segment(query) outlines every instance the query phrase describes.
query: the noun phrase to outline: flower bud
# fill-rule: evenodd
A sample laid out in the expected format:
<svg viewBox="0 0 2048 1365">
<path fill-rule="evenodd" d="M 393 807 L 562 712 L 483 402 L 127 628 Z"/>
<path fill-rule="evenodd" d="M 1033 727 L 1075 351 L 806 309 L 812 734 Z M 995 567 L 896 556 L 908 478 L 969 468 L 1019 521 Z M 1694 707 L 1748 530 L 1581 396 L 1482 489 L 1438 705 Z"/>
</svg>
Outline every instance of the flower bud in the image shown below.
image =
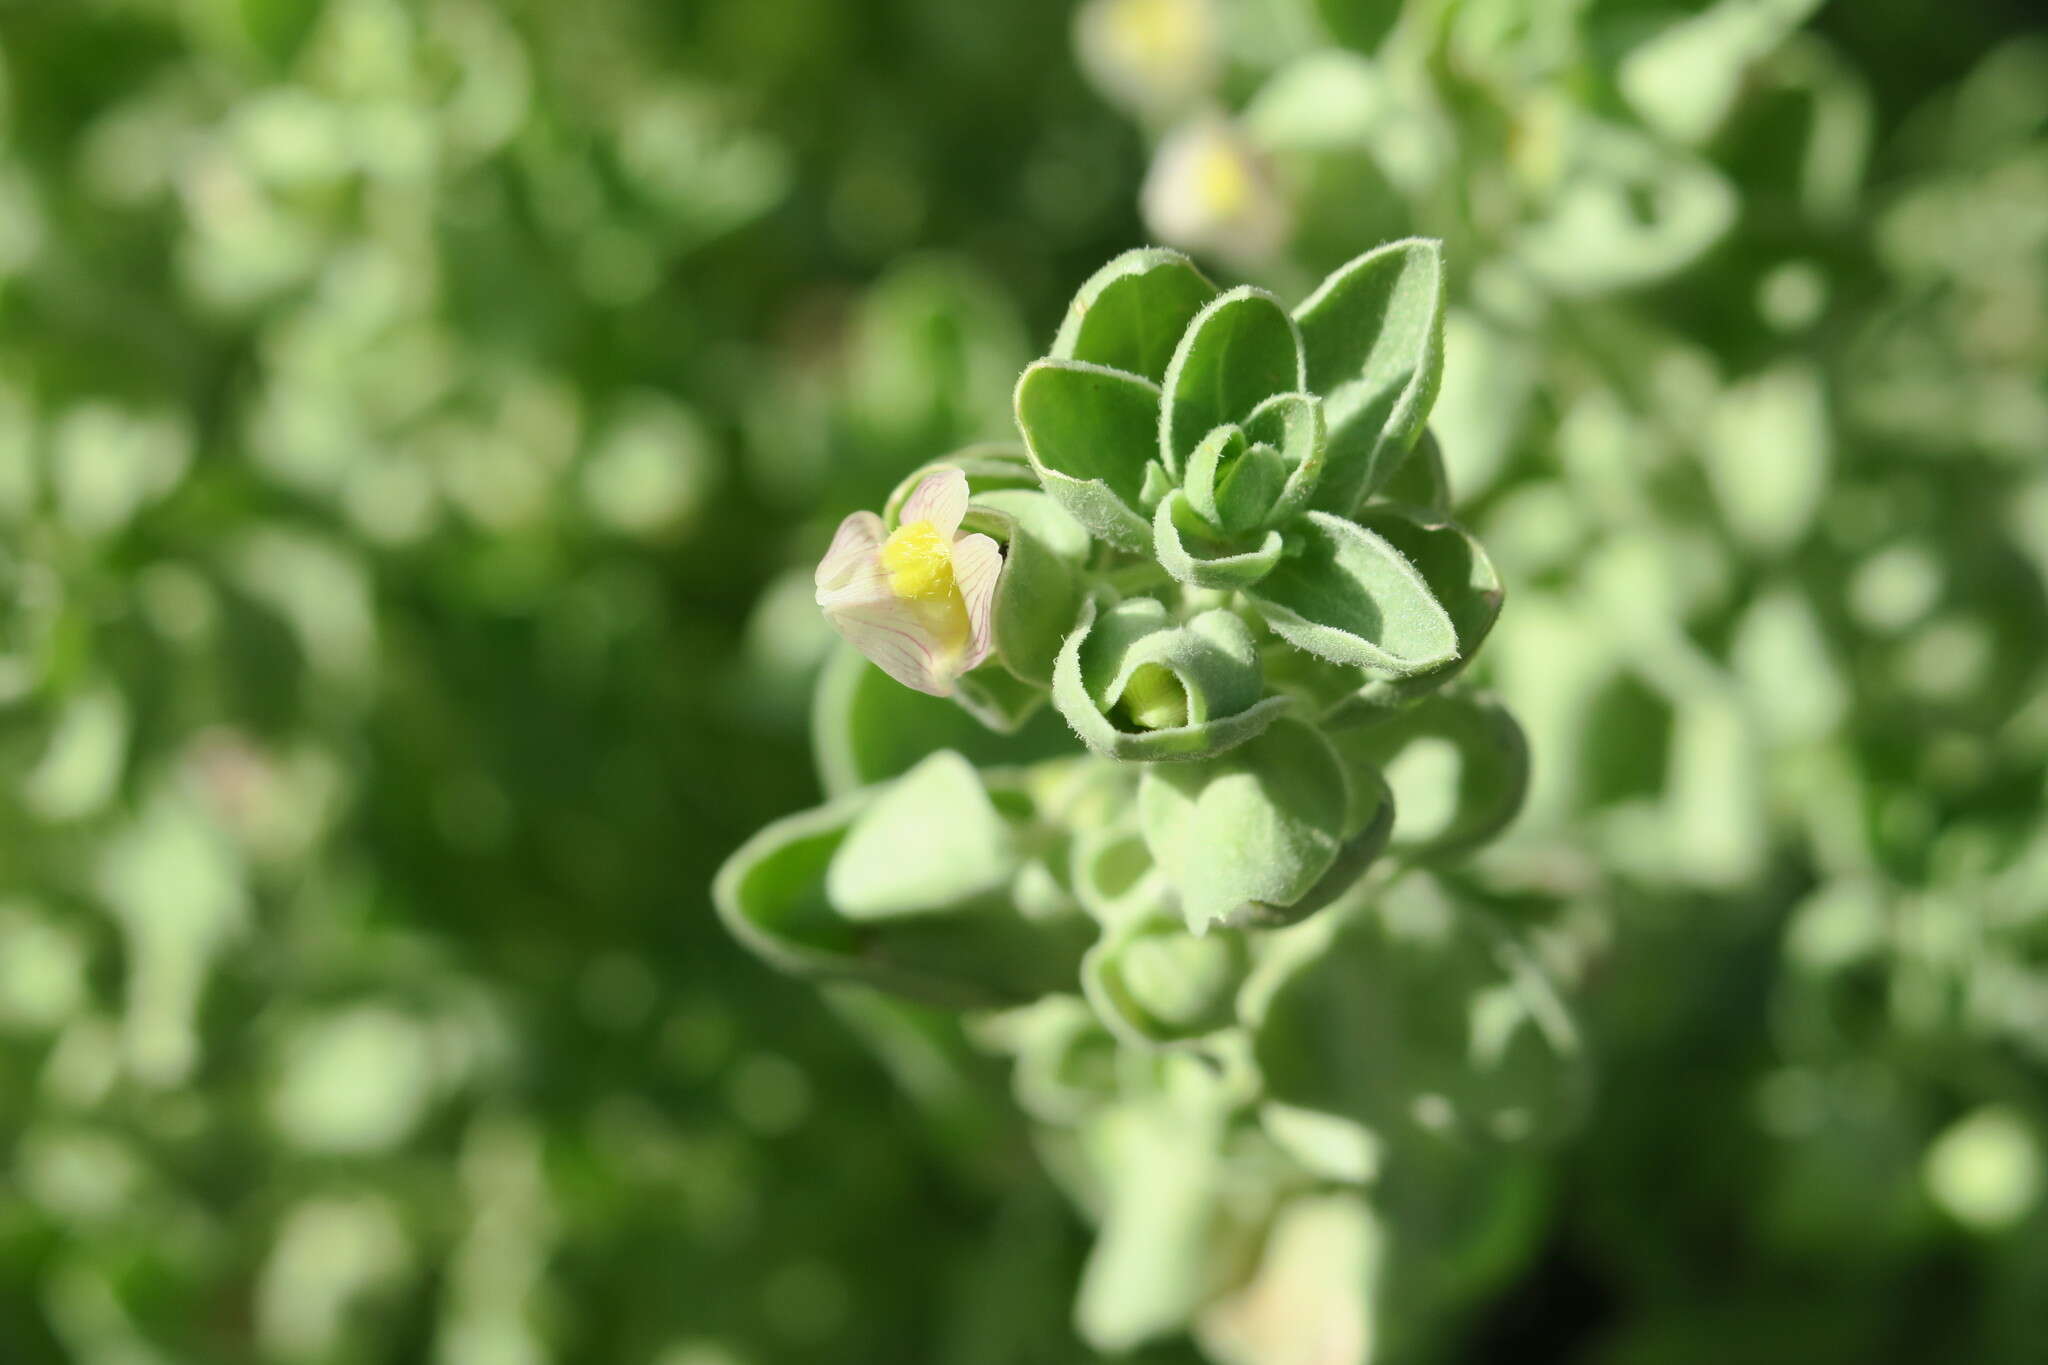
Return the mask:
<svg viewBox="0 0 2048 1365">
<path fill-rule="evenodd" d="M 1089 602 L 1055 665 L 1053 696 L 1062 714 L 1089 747 L 1109 757 L 1128 760 L 1188 759 L 1219 753 L 1255 735 L 1290 704 L 1286 698 L 1264 696 L 1255 643 L 1245 622 L 1227 610 L 1212 610 L 1182 624 L 1155 598 L 1134 598 L 1102 610 Z"/>
<path fill-rule="evenodd" d="M 1198 1038 L 1234 1023 L 1236 995 L 1250 969 L 1250 954 L 1242 933 L 1224 928 L 1196 936 L 1170 920 L 1155 919 L 1100 941 L 1083 960 L 1082 979 L 1089 998 L 1106 1025 L 1118 1036 L 1140 1044 L 1168 1043 Z"/>
</svg>

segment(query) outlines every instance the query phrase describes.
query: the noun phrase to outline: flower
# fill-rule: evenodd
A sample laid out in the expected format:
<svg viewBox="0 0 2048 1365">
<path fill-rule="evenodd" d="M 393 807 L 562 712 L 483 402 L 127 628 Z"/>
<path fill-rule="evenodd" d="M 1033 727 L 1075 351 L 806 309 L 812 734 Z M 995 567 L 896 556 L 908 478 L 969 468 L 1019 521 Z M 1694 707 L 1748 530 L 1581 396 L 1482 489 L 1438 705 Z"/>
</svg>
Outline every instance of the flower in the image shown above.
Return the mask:
<svg viewBox="0 0 2048 1365">
<path fill-rule="evenodd" d="M 937 696 L 951 695 L 956 678 L 985 661 L 992 649 L 992 607 L 1003 555 L 989 535 L 959 533 L 969 500 L 967 477 L 959 468 L 941 466 L 922 480 L 904 503 L 895 532 L 868 510 L 851 514 L 844 520 L 816 572 L 816 600 L 831 625 L 866 657 L 903 685 Z"/>
<path fill-rule="evenodd" d="M 1171 114 L 1212 91 L 1221 69 L 1219 20 L 1213 0 L 1089 0 L 1076 17 L 1076 51 L 1084 70 L 1107 97 L 1142 114 Z"/>
<path fill-rule="evenodd" d="M 1254 265 L 1275 256 L 1293 233 L 1292 215 L 1266 157 L 1237 126 L 1216 115 L 1203 115 L 1192 118 L 1167 135 L 1156 151 L 1141 191 L 1141 205 L 1147 226 L 1162 241 L 1191 251 L 1210 252 L 1226 259 Z"/>
</svg>

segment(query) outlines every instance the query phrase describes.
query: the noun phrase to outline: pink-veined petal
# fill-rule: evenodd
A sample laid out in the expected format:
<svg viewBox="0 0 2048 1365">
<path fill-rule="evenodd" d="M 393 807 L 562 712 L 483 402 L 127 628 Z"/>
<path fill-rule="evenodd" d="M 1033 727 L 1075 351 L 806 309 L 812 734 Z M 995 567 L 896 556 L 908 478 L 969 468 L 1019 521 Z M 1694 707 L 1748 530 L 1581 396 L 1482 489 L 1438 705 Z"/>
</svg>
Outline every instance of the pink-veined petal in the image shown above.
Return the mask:
<svg viewBox="0 0 2048 1365">
<path fill-rule="evenodd" d="M 962 595 L 970 623 L 969 644 L 958 665 L 958 671 L 964 672 L 984 661 L 993 650 L 993 614 L 996 591 L 1003 563 L 1002 552 L 994 539 L 982 534 L 971 534 L 959 538 L 953 545 L 953 564 L 956 582 Z"/>
<path fill-rule="evenodd" d="M 955 467 L 943 466 L 935 469 L 921 481 L 905 502 L 898 516 L 898 525 L 907 525 L 920 521 L 929 522 L 943 541 L 951 541 L 965 515 L 969 500 L 968 480 L 963 471 Z"/>
<path fill-rule="evenodd" d="M 953 673 L 940 665 L 942 657 L 913 612 L 895 603 L 879 603 L 826 612 L 828 622 L 865 657 L 902 685 L 933 695 L 946 696 L 952 691 Z"/>
<path fill-rule="evenodd" d="M 815 572 L 814 583 L 821 593 L 840 589 L 864 569 L 873 564 L 887 533 L 882 518 L 871 511 L 857 511 L 844 518 Z"/>
<path fill-rule="evenodd" d="M 892 577 L 877 553 L 854 565 L 841 575 L 835 587 L 819 588 L 813 593 L 817 605 L 829 615 L 847 609 L 870 607 L 885 608 L 900 602 L 892 587 Z"/>
</svg>

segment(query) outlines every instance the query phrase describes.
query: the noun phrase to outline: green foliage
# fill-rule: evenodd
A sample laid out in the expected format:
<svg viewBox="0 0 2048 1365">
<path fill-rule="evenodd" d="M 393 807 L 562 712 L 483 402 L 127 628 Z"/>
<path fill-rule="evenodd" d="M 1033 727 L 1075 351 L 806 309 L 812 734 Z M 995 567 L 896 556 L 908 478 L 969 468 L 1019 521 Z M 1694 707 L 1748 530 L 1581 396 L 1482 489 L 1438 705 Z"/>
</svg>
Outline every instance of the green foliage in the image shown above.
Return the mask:
<svg viewBox="0 0 2048 1365">
<path fill-rule="evenodd" d="M 1395 501 L 1372 497 L 1419 438 L 1442 371 L 1443 278 L 1433 243 L 1401 243 L 1341 268 L 1296 316 L 1264 289 L 1217 290 L 1176 252 L 1127 252 L 1082 285 L 1049 356 L 1027 367 L 1014 395 L 1027 461 L 981 446 L 918 471 L 873 514 L 849 515 L 818 570 L 820 607 L 842 613 L 846 583 L 868 582 L 846 638 L 914 687 L 945 694 L 996 732 L 1014 731 L 1046 679 L 1017 661 L 1062 630 L 1049 696 L 1083 747 L 1015 768 L 976 769 L 954 728 L 889 702 L 880 672 L 838 664 L 822 680 L 817 739 L 838 800 L 770 825 L 730 858 L 713 892 L 735 936 L 782 970 L 985 1011 L 969 1028 L 1017 1055 L 1017 1092 L 1031 1116 L 1073 1145 L 1059 1162 L 1100 1229 L 1074 1308 L 1081 1335 L 1099 1351 L 1124 1352 L 1223 1317 L 1288 1199 L 1326 1177 L 1363 1181 L 1419 1121 L 1441 1146 L 1413 1160 L 1446 1179 L 1472 1129 L 1501 1144 L 1566 1131 L 1547 1071 L 1577 1064 L 1577 1035 L 1538 966 L 1504 925 L 1417 928 L 1397 946 L 1368 937 L 1387 887 L 1411 864 L 1467 853 L 1501 831 L 1528 789 L 1522 735 L 1494 702 L 1436 692 L 1487 635 L 1502 604 L 1501 580 L 1473 537 L 1441 514 L 1449 488 L 1433 441 Z M 930 605 L 951 590 L 972 614 L 964 535 L 987 526 L 1004 546 L 984 650 Z M 1375 1314 L 1379 1287 L 1365 1270 L 1329 1281 L 1311 1313 Z M 1346 1023 L 1332 1001 L 1357 992 L 1396 1014 Z M 927 658 L 958 658 L 957 681 L 905 664 L 905 640 Z M 1448 775 L 1411 756 L 1447 742 L 1459 765 Z M 1423 828 L 1403 816 L 1395 770 L 1412 786 Z M 1306 939 L 1279 931 L 1301 921 L 1352 926 Z M 1378 975 L 1412 954 L 1414 992 Z M 1357 519 L 1318 506 L 1331 478 Z M 1084 1037 L 1099 1070 L 1085 1083 L 1075 1074 Z M 1382 1068 L 1357 1070 L 1355 1046 L 1383 1055 Z M 847 763 L 849 741 L 889 761 Z M 1016 706 L 990 707 L 994 679 Z"/>
<path fill-rule="evenodd" d="M 0 1191 L 0 1359 L 13 1362 L 485 1362 L 1408 1365 L 1467 1360 L 2039 1363 L 2048 1290 L 2047 849 L 2048 51 L 2024 8 L 1742 0 L 1078 0 L 1074 6 L 818 0 L 671 6 L 636 0 L 0 0 Z M 934 464 L 968 475 L 967 533 L 1000 547 L 989 657 L 947 699 L 910 691 L 832 640 L 808 580 L 839 516 L 873 506 L 889 527 Z"/>
<path fill-rule="evenodd" d="M 1159 599 L 1137 596 L 1098 612 L 1092 603 L 1083 609 L 1062 651 L 1053 684 L 1053 699 L 1062 716 L 1091 750 L 1116 760 L 1211 757 L 1256 735 L 1290 705 L 1285 696 L 1264 696 L 1255 639 L 1242 618 L 1223 608 L 1204 611 L 1181 624 Z"/>
</svg>

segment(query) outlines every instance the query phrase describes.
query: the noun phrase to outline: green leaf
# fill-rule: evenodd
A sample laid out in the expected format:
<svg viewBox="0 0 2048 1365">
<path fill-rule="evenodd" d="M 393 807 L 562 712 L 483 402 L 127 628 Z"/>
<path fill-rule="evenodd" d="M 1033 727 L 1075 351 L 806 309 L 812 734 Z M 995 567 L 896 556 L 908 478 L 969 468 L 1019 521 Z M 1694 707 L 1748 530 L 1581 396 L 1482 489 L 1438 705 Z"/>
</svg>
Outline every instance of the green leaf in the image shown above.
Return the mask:
<svg viewBox="0 0 2048 1365">
<path fill-rule="evenodd" d="M 1336 1183 L 1360 1185 L 1369 1183 L 1379 1174 L 1384 1158 L 1382 1141 L 1363 1125 L 1341 1115 L 1301 1109 L 1269 1100 L 1260 1106 L 1258 1116 L 1261 1129 L 1275 1144 L 1318 1179 Z"/>
<path fill-rule="evenodd" d="M 1343 769 L 1332 748 L 1312 727 L 1281 717 L 1259 735 L 1219 758 L 1146 768 L 1139 788 L 1139 816 L 1148 846 L 1178 896 L 1187 925 L 1197 932 L 1214 923 L 1271 923 L 1311 891 L 1339 857 L 1351 798 Z"/>
<path fill-rule="evenodd" d="M 1076 616 L 1081 596 L 1074 568 L 1085 555 L 1090 541 L 1084 528 L 1035 485 L 1029 489 L 1008 489 L 976 494 L 962 526 L 989 534 L 1004 547 L 1003 565 L 996 589 L 992 618 L 996 658 L 1017 679 L 1041 689 L 1050 685 L 1053 661 Z M 960 680 L 983 680 L 989 669 L 977 669 Z"/>
<path fill-rule="evenodd" d="M 1153 1338 L 1183 1331 L 1228 1269 L 1228 1208 L 1223 1198 L 1222 1117 L 1213 1106 L 1195 1107 L 1159 1097 L 1148 1103 L 1123 1103 L 1099 1116 L 1089 1137 L 1093 1160 L 1102 1169 L 1105 1201 L 1100 1230 L 1083 1272 L 1076 1303 L 1076 1323 L 1084 1340 L 1100 1353 L 1121 1355 Z"/>
<path fill-rule="evenodd" d="M 825 974 L 852 949 L 856 931 L 833 910 L 824 893 L 825 874 L 856 813 L 865 808 L 873 796 L 865 792 L 774 822 L 755 834 L 723 864 L 712 883 L 713 902 L 729 931 L 743 944 L 782 970 L 800 974 Z"/>
<path fill-rule="evenodd" d="M 1175 488 L 1174 481 L 1161 462 L 1155 458 L 1147 462 L 1140 492 L 1140 507 L 1148 513 Z"/>
<path fill-rule="evenodd" d="M 1452 621 L 1413 565 L 1382 537 L 1341 517 L 1313 510 L 1290 528 L 1288 556 L 1247 594 L 1273 630 L 1292 645 L 1335 663 L 1370 668 L 1401 677 L 1424 672 L 1457 657 L 1458 637 Z"/>
<path fill-rule="evenodd" d="M 1731 529 L 1749 545 L 1766 553 L 1783 553 L 1809 531 L 1828 491 L 1832 460 L 1830 420 L 1820 372 L 1809 362 L 1793 359 L 1729 387 L 1716 404 L 1700 443 L 1708 482 Z"/>
<path fill-rule="evenodd" d="M 1291 474 L 1298 472 L 1273 443 L 1250 441 L 1244 429 L 1232 423 L 1214 428 L 1195 449 L 1182 481 L 1189 505 L 1215 533 L 1234 538 L 1277 521 L 1276 508 Z M 1261 425 L 1284 438 L 1289 434 L 1281 409 Z"/>
<path fill-rule="evenodd" d="M 1165 398 L 1159 412 L 1158 447 L 1171 472 L 1181 472 L 1198 444 L 1215 426 L 1246 420 L 1258 405 L 1275 394 L 1306 389 L 1301 336 L 1294 321 L 1274 295 L 1243 285 L 1218 297 L 1195 317 L 1180 340 L 1163 381 Z"/>
<path fill-rule="evenodd" d="M 1376 489 L 1373 500 L 1402 505 L 1439 518 L 1449 517 L 1453 502 L 1449 476 L 1440 446 L 1433 432 L 1426 427 L 1409 456 L 1398 465 L 1389 479 Z"/>
<path fill-rule="evenodd" d="M 1437 666 L 1366 686 L 1380 694 L 1371 699 L 1378 705 L 1405 700 L 1442 685 L 1465 670 L 1492 629 L 1502 607 L 1505 591 L 1498 574 L 1476 537 L 1455 522 L 1404 507 L 1374 503 L 1359 512 L 1359 524 L 1378 535 L 1403 555 L 1422 577 L 1434 599 L 1444 608 L 1454 626 L 1459 653 Z"/>
<path fill-rule="evenodd" d="M 1219 478 L 1234 470 L 1251 447 L 1241 427 L 1232 423 L 1218 426 L 1210 431 L 1198 445 L 1190 458 L 1182 482 L 1189 504 L 1213 528 L 1223 527 L 1223 516 L 1215 501 Z"/>
<path fill-rule="evenodd" d="M 1725 122 L 1756 68 L 1819 7 L 1819 0 L 1739 0 L 1711 5 L 1702 12 L 1676 19 L 1626 54 L 1616 66 L 1617 86 L 1645 124 L 1671 141 L 1694 146 L 1704 145 Z"/>
<path fill-rule="evenodd" d="M 1018 913 L 1010 880 L 1023 865 L 1016 851 L 1022 834 L 1003 810 L 1031 811 L 1024 791 L 1005 787 L 1000 811 L 970 765 L 957 754 L 938 753 L 897 783 L 874 787 L 770 825 L 735 852 L 713 880 L 713 902 L 735 938 L 777 967 L 809 978 L 858 981 L 907 996 L 958 1007 L 1019 1003 L 1072 984 L 1094 925 L 1078 913 L 1036 919 Z"/>
<path fill-rule="evenodd" d="M 1263 696 L 1256 647 L 1244 622 L 1231 612 L 1214 609 L 1182 625 L 1154 598 L 1134 598 L 1100 612 L 1090 602 L 1062 651 L 1054 674 L 1053 697 L 1059 711 L 1091 750 L 1126 762 L 1202 758 L 1222 752 L 1255 736 L 1292 704 L 1288 698 Z M 1154 697 L 1139 695 L 1141 683 L 1166 692 L 1177 708 L 1163 724 L 1144 714 L 1137 703 L 1154 703 Z"/>
<path fill-rule="evenodd" d="M 1158 506 L 1153 519 L 1153 555 L 1173 578 L 1192 586 L 1225 590 L 1244 589 L 1266 577 L 1281 562 L 1284 545 L 1279 531 L 1267 531 L 1258 546 L 1249 550 L 1236 550 L 1195 513 L 1188 494 L 1176 489 Z"/>
<path fill-rule="evenodd" d="M 1270 908 L 1268 921 L 1284 923 L 1304 919 L 1327 908 L 1355 889 L 1388 845 L 1396 823 L 1397 808 L 1392 791 L 1377 769 L 1351 762 L 1341 748 L 1337 749 L 1341 761 L 1346 762 L 1349 800 L 1342 844 L 1334 861 L 1312 887 L 1290 906 Z"/>
<path fill-rule="evenodd" d="M 1054 994 L 1006 1013 L 984 1017 L 973 1029 L 974 1040 L 985 1048 L 1011 1054 L 1016 1060 L 1011 1087 L 1021 1109 L 1038 1122 L 1065 1128 L 1081 1123 L 1117 1099 L 1117 1043 L 1084 1000 L 1072 995 Z"/>
<path fill-rule="evenodd" d="M 1121 370 L 1158 383 L 1163 380 L 1175 349 L 1188 324 L 1218 292 L 1187 256 L 1166 248 L 1142 248 L 1123 253 L 1101 268 L 1082 286 L 1070 304 L 1050 353 L 1054 358 L 1079 361 Z"/>
<path fill-rule="evenodd" d="M 1002 735 L 1016 735 L 1037 714 L 1047 698 L 1045 687 L 1024 681 L 1006 669 L 981 667 L 958 678 L 951 701 L 990 730 Z"/>
<path fill-rule="evenodd" d="M 1392 1318 L 1412 1305 L 1387 1303 L 1388 1261 L 1417 1254 L 1405 1245 L 1396 1246 L 1372 1204 L 1355 1192 L 1309 1194 L 1287 1200 L 1274 1217 L 1247 1277 L 1195 1319 L 1195 1330 L 1205 1358 L 1221 1365 L 1345 1365 L 1407 1357 L 1380 1355 Z M 1342 1124 L 1358 1133 L 1353 1146 L 1372 1140 L 1356 1125 Z M 1324 9 L 1336 9 L 1335 0 L 1324 0 Z"/>
<path fill-rule="evenodd" d="M 974 767 L 956 752 L 937 751 L 888 787 L 856 816 L 827 873 L 826 897 L 840 914 L 855 921 L 922 915 L 945 911 L 998 893 L 1020 863 L 1011 830 L 990 799 Z"/>
<path fill-rule="evenodd" d="M 1606 123 L 1579 113 L 1560 132 L 1562 169 L 1543 216 L 1526 223 L 1514 233 L 1513 253 L 1539 282 L 1558 292 L 1582 296 L 1638 286 L 1668 278 L 1696 260 L 1728 230 L 1738 215 L 1741 201 L 1732 182 L 1710 162 L 1668 148 L 1636 128 Z"/>
<path fill-rule="evenodd" d="M 1576 1030 L 1558 995 L 1532 957 L 1484 916 L 1453 902 L 1434 881 L 1414 874 L 1356 911 L 1322 917 L 1284 945 L 1246 991 L 1244 1002 L 1270 1099 L 1297 1110 L 1355 1121 L 1401 1149 L 1438 1148 L 1446 1139 L 1511 1144 L 1555 1135 L 1576 1118 L 1584 1102 L 1587 1073 Z"/>
<path fill-rule="evenodd" d="M 1381 769 L 1397 798 L 1397 813 L 1390 846 L 1412 858 L 1447 859 L 1461 856 L 1494 838 L 1519 813 L 1530 778 L 1527 740 L 1511 714 L 1490 695 L 1454 692 L 1431 696 L 1377 723 L 1334 735 L 1331 740 L 1350 765 Z"/>
<path fill-rule="evenodd" d="M 1196 936 L 1174 921 L 1155 919 L 1104 937 L 1082 960 L 1082 981 L 1088 1000 L 1107 1027 L 1122 1040 L 1145 1047 L 1196 1039 L 1234 1023 L 1236 992 L 1250 970 L 1250 952 L 1242 931 L 1218 928 Z"/>
<path fill-rule="evenodd" d="M 954 748 L 979 765 L 1019 765 L 1074 752 L 1072 736 L 1053 711 L 1041 710 L 1010 735 L 993 731 L 953 701 L 903 688 L 848 645 L 841 644 L 828 660 L 814 694 L 811 716 L 814 753 L 821 783 L 828 796 L 837 797 L 898 776 L 935 751 Z M 979 679 L 1001 671 L 984 667 L 967 676 Z"/>
<path fill-rule="evenodd" d="M 1364 496 L 1386 480 L 1420 435 L 1442 378 L 1445 286 L 1439 243 L 1413 239 L 1381 246 L 1337 270 L 1295 312 L 1307 356 L 1308 388 L 1324 397 L 1329 428 L 1329 457 L 1316 505 L 1346 515 Z"/>
<path fill-rule="evenodd" d="M 1218 515 L 1213 523 L 1228 535 L 1241 535 L 1268 523 L 1287 480 L 1289 470 L 1280 452 L 1268 443 L 1254 443 L 1235 462 L 1217 472 L 1210 491 Z"/>
<path fill-rule="evenodd" d="M 1287 472 L 1284 484 L 1265 516 L 1264 524 L 1277 527 L 1308 506 L 1318 486 L 1327 461 L 1328 433 L 1322 400 L 1311 393 L 1283 393 L 1264 401 L 1246 420 L 1244 427 L 1248 440 L 1276 449 Z"/>
<path fill-rule="evenodd" d="M 1120 548 L 1143 554 L 1149 547 L 1149 529 L 1140 511 L 1146 464 L 1155 454 L 1161 392 L 1153 382 L 1113 369 L 1067 360 L 1040 360 L 1026 369 L 1016 389 L 1015 406 L 1031 462 L 1047 492 L 1092 534 Z"/>
<path fill-rule="evenodd" d="M 1069 852 L 1068 878 L 1085 910 L 1106 928 L 1150 918 L 1168 904 L 1169 893 L 1129 808 L 1135 803 L 1127 798 L 1121 805 L 1125 816 L 1109 824 L 1089 824 L 1076 828 Z"/>
</svg>

